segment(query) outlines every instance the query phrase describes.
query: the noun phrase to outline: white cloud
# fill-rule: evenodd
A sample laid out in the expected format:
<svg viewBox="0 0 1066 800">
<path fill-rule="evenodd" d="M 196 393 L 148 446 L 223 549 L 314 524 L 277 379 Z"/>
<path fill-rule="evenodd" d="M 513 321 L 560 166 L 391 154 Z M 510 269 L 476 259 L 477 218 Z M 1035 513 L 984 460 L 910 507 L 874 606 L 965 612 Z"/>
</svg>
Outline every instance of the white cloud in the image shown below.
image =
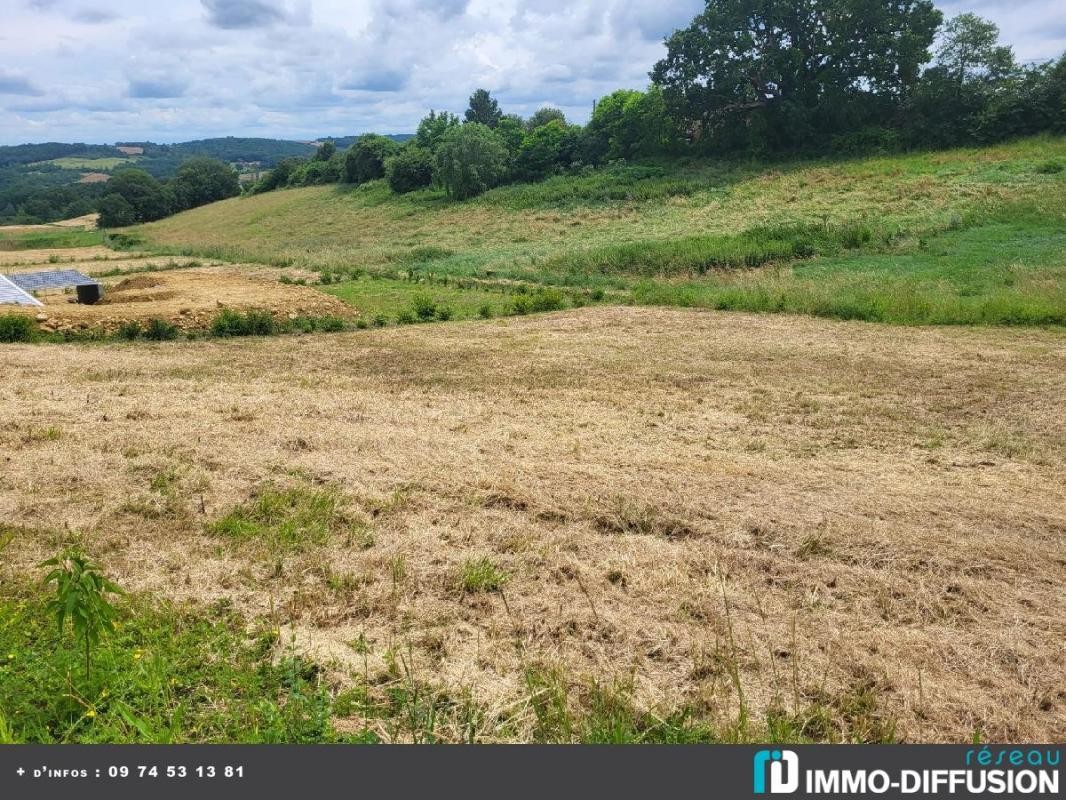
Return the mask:
<svg viewBox="0 0 1066 800">
<path fill-rule="evenodd" d="M 506 111 L 529 114 L 544 102 L 559 106 L 574 120 L 586 120 L 593 100 L 614 89 L 644 87 L 649 70 L 662 53 L 662 38 L 703 9 L 703 0 L 173 0 L 155 5 L 136 0 L 25 0 L 6 12 L 0 39 L 5 65 L 0 70 L 0 144 L 43 139 L 102 141 L 145 139 L 172 141 L 216 135 L 262 135 L 303 138 L 369 131 L 408 132 L 429 108 L 462 111 L 471 92 L 480 85 L 493 91 Z M 1050 59 L 1066 49 L 1066 5 L 1059 0 L 944 0 L 939 4 L 949 16 L 969 9 L 998 22 L 1021 60 Z"/>
</svg>

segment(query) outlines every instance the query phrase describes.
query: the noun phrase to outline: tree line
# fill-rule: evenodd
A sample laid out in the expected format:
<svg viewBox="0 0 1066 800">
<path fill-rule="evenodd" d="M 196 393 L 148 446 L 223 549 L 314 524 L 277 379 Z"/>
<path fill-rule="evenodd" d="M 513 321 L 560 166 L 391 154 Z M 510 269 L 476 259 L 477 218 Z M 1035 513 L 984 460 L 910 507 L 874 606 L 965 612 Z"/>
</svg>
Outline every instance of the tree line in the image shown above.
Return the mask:
<svg viewBox="0 0 1066 800">
<path fill-rule="evenodd" d="M 1011 48 L 1000 44 L 998 26 L 971 13 L 946 21 L 930 0 L 708 0 L 704 12 L 665 40 L 667 55 L 650 70 L 651 84 L 645 91 L 619 90 L 597 101 L 587 126 L 571 125 L 560 110 L 545 106 L 528 119 L 505 113 L 487 90 L 477 89 L 463 115 L 432 111 L 421 121 L 415 138 L 402 144 L 373 133 L 360 137 L 344 152 L 327 141 L 311 159 L 286 159 L 251 191 L 340 182 L 359 184 L 383 178 L 397 194 L 437 185 L 457 199 L 467 199 L 503 183 L 536 181 L 621 160 L 682 155 L 771 158 L 801 155 L 854 154 L 989 143 L 1046 131 L 1066 131 L 1066 54 L 1056 62 L 1019 64 Z"/>
</svg>

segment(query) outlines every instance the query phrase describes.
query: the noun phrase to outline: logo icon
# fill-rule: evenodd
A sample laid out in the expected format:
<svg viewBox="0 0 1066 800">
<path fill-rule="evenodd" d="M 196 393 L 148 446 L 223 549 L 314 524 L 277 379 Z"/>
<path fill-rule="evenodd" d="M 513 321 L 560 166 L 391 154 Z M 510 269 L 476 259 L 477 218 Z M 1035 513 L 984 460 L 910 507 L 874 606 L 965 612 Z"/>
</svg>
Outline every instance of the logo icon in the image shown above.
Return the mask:
<svg viewBox="0 0 1066 800">
<path fill-rule="evenodd" d="M 769 794 L 788 794 L 796 792 L 799 787 L 799 761 L 798 756 L 795 752 L 787 750 L 760 750 L 754 756 L 753 790 L 755 794 L 767 794 L 767 772 L 769 772 Z"/>
</svg>

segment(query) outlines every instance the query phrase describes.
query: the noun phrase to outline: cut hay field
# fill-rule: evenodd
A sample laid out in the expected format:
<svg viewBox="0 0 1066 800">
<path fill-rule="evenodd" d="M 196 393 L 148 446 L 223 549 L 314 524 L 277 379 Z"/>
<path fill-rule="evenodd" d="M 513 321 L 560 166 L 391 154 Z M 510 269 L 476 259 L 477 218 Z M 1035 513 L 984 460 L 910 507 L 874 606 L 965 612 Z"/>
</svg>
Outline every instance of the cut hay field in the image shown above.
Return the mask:
<svg viewBox="0 0 1066 800">
<path fill-rule="evenodd" d="M 581 176 L 559 177 L 540 184 L 503 187 L 472 201 L 455 204 L 433 189 L 398 198 L 379 182 L 358 188 L 318 187 L 282 191 L 226 201 L 137 228 L 133 233 L 159 252 L 272 264 L 344 274 L 355 271 L 388 278 L 426 276 L 481 280 L 507 280 L 618 292 L 614 299 L 633 303 L 792 313 L 908 324 L 1066 324 L 1066 171 L 1056 171 L 1066 160 L 1066 138 L 1043 137 L 987 148 L 827 162 L 743 165 L 700 161 L 620 166 Z"/>
<path fill-rule="evenodd" d="M 96 158 L 74 157 L 63 157 L 40 163 L 57 166 L 62 169 L 71 170 L 109 171 L 121 166 L 131 165 L 137 161 L 137 157 L 106 157 Z"/>
<path fill-rule="evenodd" d="M 15 740 L 674 741 L 754 740 L 1061 741 L 1066 734 L 1066 485 L 1066 336 L 1061 330 L 895 327 L 809 318 L 601 306 L 531 317 L 310 336 L 129 345 L 0 346 L 0 520 L 2 541 L 0 639 L 0 713 Z M 118 634 L 97 659 L 110 691 L 70 695 L 46 666 L 66 652 L 32 585 L 41 560 L 76 542 L 129 591 Z"/>
</svg>

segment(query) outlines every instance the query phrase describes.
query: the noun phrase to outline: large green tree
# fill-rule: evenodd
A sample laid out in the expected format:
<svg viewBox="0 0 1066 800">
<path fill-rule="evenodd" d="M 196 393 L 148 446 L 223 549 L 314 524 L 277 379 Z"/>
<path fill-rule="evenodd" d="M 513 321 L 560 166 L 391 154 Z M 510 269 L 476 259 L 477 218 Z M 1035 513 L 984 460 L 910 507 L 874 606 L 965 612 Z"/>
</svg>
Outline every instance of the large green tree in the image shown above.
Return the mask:
<svg viewBox="0 0 1066 800">
<path fill-rule="evenodd" d="M 236 196 L 240 191 L 238 175 L 230 166 L 216 159 L 205 157 L 197 157 L 189 160 L 182 164 L 171 184 L 176 205 L 181 209 L 192 208 Z"/>
<path fill-rule="evenodd" d="M 146 171 L 134 167 L 116 171 L 107 184 L 107 195 L 120 195 L 133 211 L 134 221 L 139 223 L 161 219 L 171 212 L 171 201 L 161 184 Z"/>
<path fill-rule="evenodd" d="M 497 127 L 503 115 L 497 102 L 486 89 L 477 89 L 470 98 L 468 108 L 465 113 L 465 122 L 470 123 L 478 123 L 493 129 Z"/>
<path fill-rule="evenodd" d="M 708 0 L 705 10 L 687 27 L 666 39 L 667 55 L 652 69 L 652 80 L 662 88 L 670 111 L 686 122 L 694 138 L 742 125 L 777 146 L 796 146 L 796 138 L 811 139 L 824 130 L 864 124 L 879 101 L 903 96 L 918 82 L 921 66 L 931 58 L 930 48 L 943 17 L 930 0 Z"/>
<path fill-rule="evenodd" d="M 999 29 L 997 25 L 972 13 L 965 13 L 951 19 L 944 25 L 936 55 L 937 64 L 959 85 L 980 81 L 993 81 L 1009 76 L 1017 69 L 1012 49 L 999 44 Z"/>
</svg>

